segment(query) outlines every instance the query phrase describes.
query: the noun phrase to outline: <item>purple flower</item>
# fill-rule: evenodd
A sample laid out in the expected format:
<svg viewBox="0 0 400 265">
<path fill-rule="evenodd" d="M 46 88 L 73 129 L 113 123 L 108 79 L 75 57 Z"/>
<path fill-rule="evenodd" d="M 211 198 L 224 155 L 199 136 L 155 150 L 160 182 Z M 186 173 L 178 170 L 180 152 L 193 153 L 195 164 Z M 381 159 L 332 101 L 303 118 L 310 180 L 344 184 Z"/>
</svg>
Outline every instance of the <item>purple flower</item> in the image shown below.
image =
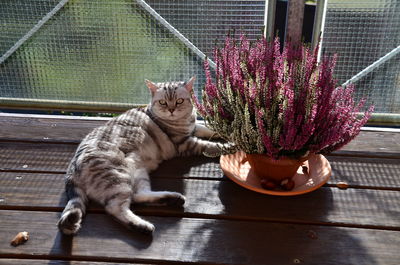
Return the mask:
<svg viewBox="0 0 400 265">
<path fill-rule="evenodd" d="M 317 153 L 329 153 L 343 146 L 353 139 L 359 133 L 361 128 L 367 121 L 373 110 L 373 106 L 369 107 L 361 116 L 360 113 L 364 106 L 365 100 L 355 103 L 354 98 L 354 86 L 338 87 L 332 73 L 336 63 L 336 57 L 323 57 L 319 64 L 317 60 L 319 46 L 312 50 L 304 45 L 293 45 L 287 42 L 281 53 L 279 38 L 270 43 L 264 38 L 252 43 L 242 34 L 238 41 L 228 36 L 225 40 L 224 47 L 214 49 L 214 59 L 216 63 L 215 79 L 212 77 L 207 59 L 204 64 L 204 68 L 206 75 L 206 82 L 203 92 L 202 104 L 193 93 L 195 105 L 200 113 L 208 122 L 210 126 L 226 139 L 232 139 L 237 146 L 246 152 L 251 153 L 263 152 L 276 159 L 288 154 L 301 156 L 306 151 Z M 242 128 L 245 117 L 247 126 L 253 126 L 246 129 Z M 246 137 L 233 137 L 244 133 Z M 245 141 L 245 139 L 259 139 L 256 141 Z"/>
</svg>

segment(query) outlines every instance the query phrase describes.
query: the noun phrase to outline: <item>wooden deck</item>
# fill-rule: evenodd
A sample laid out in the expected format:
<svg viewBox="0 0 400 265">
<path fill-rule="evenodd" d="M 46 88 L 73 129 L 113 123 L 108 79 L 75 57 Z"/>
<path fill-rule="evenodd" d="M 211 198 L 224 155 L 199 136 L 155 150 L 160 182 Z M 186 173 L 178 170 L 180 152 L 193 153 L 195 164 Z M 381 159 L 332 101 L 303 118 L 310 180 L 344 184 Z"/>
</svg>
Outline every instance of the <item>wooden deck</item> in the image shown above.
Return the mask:
<svg viewBox="0 0 400 265">
<path fill-rule="evenodd" d="M 135 212 L 155 224 L 156 230 L 152 237 L 126 230 L 96 206 L 90 207 L 81 231 L 76 237 L 63 236 L 55 225 L 66 202 L 64 191 L 63 175 L 77 145 L 84 135 L 93 128 L 104 123 L 105 119 L 65 118 L 0 114 L 0 264 L 232 264 L 302 264 L 331 265 L 335 264 L 398 265 L 400 261 L 400 132 L 363 131 L 356 139 L 344 149 L 328 156 L 333 169 L 333 175 L 326 186 L 308 194 L 291 197 L 279 197 L 260 194 L 244 189 L 223 176 L 217 159 L 201 157 L 180 158 L 165 162 L 152 176 L 152 184 L 155 190 L 171 190 L 181 192 L 188 198 L 184 208 L 133 206 Z M 14 247 L 9 244 L 12 239 L 19 231 L 29 231 L 30 239 L 26 244 Z M 347 189 L 340 189 L 335 186 L 338 181 L 346 181 L 351 186 Z"/>
</svg>

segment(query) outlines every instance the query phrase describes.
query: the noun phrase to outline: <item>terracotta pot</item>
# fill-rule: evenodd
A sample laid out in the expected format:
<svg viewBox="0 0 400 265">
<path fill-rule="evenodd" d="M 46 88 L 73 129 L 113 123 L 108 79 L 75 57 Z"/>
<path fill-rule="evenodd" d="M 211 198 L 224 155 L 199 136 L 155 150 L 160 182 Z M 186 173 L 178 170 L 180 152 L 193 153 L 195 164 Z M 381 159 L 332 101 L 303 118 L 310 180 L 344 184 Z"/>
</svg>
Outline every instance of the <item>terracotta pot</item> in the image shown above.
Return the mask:
<svg viewBox="0 0 400 265">
<path fill-rule="evenodd" d="M 246 154 L 247 159 L 251 167 L 256 175 L 261 178 L 266 178 L 274 181 L 279 183 L 283 180 L 288 178 L 292 178 L 296 173 L 298 169 L 308 158 L 308 156 L 298 160 L 290 158 L 284 157 L 277 160 L 271 158 L 270 156 L 261 154 Z"/>
</svg>

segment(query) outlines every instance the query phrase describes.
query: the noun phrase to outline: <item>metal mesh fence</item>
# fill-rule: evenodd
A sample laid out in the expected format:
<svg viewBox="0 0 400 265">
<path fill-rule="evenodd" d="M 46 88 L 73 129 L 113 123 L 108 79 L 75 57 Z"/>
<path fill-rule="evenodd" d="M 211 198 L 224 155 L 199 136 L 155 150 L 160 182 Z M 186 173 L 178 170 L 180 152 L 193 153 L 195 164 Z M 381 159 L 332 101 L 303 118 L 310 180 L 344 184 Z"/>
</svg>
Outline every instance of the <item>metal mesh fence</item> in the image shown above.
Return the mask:
<svg viewBox="0 0 400 265">
<path fill-rule="evenodd" d="M 339 83 L 343 83 L 367 68 L 355 84 L 357 97 L 368 96 L 369 102 L 375 104 L 375 112 L 388 113 L 400 113 L 400 48 L 398 48 L 400 44 L 400 0 L 361 0 L 357 1 L 335 0 L 329 0 L 327 8 L 323 40 L 323 54 L 339 54 L 335 73 Z M 376 62 L 386 55 L 388 56 L 378 64 Z"/>
<path fill-rule="evenodd" d="M 150 98 L 144 84 L 144 78 L 155 81 L 180 80 L 188 79 L 195 74 L 198 78 L 196 88 L 204 83 L 203 60 L 155 16 L 136 0 L 74 0 L 67 3 L 47 21 L 26 41 L 0 65 L 0 98 L 37 100 L 45 102 L 55 100 L 78 102 L 89 102 L 100 107 L 111 104 L 146 104 Z M 227 1 L 215 0 L 193 1 L 186 0 L 180 1 L 151 0 L 146 3 L 158 13 L 173 27 L 208 56 L 218 37 L 233 29 L 245 31 L 251 39 L 260 36 L 264 20 L 264 1 Z M 59 0 L 16 0 L 0 2 L 0 56 L 5 54 L 60 2 Z"/>
<path fill-rule="evenodd" d="M 148 0 L 147 2 L 161 15 L 197 46 L 201 50 L 211 58 L 214 45 L 220 43 L 229 31 L 234 31 L 246 34 L 250 39 L 254 40 L 258 39 L 262 36 L 264 20 L 265 1 L 242 1 L 238 0 L 234 1 L 215 0 L 207 1 L 177 0 L 173 1 L 169 0 Z"/>
</svg>

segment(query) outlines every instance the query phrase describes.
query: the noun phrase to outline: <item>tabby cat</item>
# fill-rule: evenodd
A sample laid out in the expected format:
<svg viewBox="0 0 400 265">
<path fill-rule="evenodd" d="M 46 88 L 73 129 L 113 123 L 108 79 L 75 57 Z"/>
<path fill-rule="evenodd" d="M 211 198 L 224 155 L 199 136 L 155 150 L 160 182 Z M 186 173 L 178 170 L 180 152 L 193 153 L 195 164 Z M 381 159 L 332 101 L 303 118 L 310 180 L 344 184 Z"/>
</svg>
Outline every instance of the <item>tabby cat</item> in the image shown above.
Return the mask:
<svg viewBox="0 0 400 265">
<path fill-rule="evenodd" d="M 151 93 L 151 103 L 144 109 L 132 109 L 119 116 L 112 119 L 102 126 L 95 129 L 85 137 L 78 147 L 66 173 L 66 192 L 69 200 L 58 222 L 59 229 L 65 234 L 76 234 L 80 228 L 89 199 L 104 206 L 105 211 L 127 227 L 151 234 L 155 228 L 151 223 L 134 214 L 130 209 L 131 203 L 145 203 L 157 205 L 177 205 L 182 206 L 185 202 L 185 198 L 181 193 L 166 191 L 152 191 L 150 185 L 149 172 L 156 169 L 161 162 L 177 156 L 195 155 L 205 153 L 218 154 L 230 144 L 223 144 L 200 139 L 197 137 L 210 137 L 214 133 L 205 127 L 196 124 L 196 114 L 191 101 L 191 94 L 195 77 L 186 82 L 176 82 L 156 83 L 146 80 L 146 84 Z"/>
</svg>

